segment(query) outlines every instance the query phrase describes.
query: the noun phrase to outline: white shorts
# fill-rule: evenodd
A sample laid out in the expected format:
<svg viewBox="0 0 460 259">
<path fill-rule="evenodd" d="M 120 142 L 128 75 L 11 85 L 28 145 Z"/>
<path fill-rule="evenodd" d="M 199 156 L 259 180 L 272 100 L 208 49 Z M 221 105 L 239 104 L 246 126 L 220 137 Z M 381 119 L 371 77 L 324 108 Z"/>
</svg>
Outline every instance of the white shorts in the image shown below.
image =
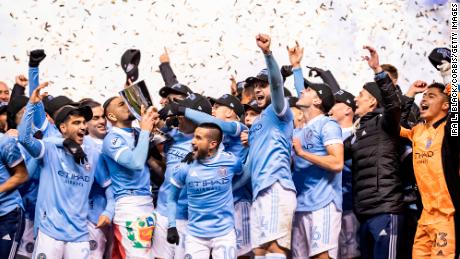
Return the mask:
<svg viewBox="0 0 460 259">
<path fill-rule="evenodd" d="M 294 259 L 299 258 L 308 258 L 327 251 L 330 258 L 338 258 L 338 242 L 341 225 L 341 213 L 337 208 L 333 202 L 331 202 L 323 208 L 312 212 L 296 212 L 295 214 L 292 232 L 292 256 Z"/>
<path fill-rule="evenodd" d="M 35 248 L 32 257 L 34 259 L 59 259 L 88 258 L 90 253 L 89 242 L 69 242 L 59 241 L 52 238 L 48 236 L 39 230 L 37 238 L 35 244 Z"/>
<path fill-rule="evenodd" d="M 293 216 L 296 208 L 296 194 L 294 191 L 283 188 L 279 182 L 277 182 L 261 192 L 253 202 L 251 208 L 250 220 L 251 232 L 251 240 L 252 248 L 258 248 L 271 241 L 277 241 L 278 245 L 287 249 L 290 249 L 291 245 L 291 232 Z"/>
<path fill-rule="evenodd" d="M 339 239 L 339 246 L 340 258 L 346 259 L 360 257 L 359 244 L 359 222 L 355 215 L 352 211 L 344 211 L 342 217 L 342 224 Z"/>
<path fill-rule="evenodd" d="M 31 258 L 33 253 L 35 240 L 34 235 L 34 224 L 33 220 L 25 219 L 25 226 L 24 230 L 17 253 L 17 255 L 20 255 L 29 258 Z"/>
<path fill-rule="evenodd" d="M 243 201 L 235 203 L 234 208 L 234 212 L 235 212 L 234 216 L 235 224 L 236 238 L 237 252 L 237 256 L 242 256 L 252 251 L 250 236 L 250 217 L 251 203 L 247 201 Z"/>
<path fill-rule="evenodd" d="M 105 251 L 106 247 L 107 239 L 104 232 L 100 229 L 96 228 L 96 226 L 92 222 L 88 222 L 89 239 L 90 251 L 90 257 L 88 258 L 94 259 L 98 259 L 103 258 Z"/>
<path fill-rule="evenodd" d="M 128 196 L 119 199 L 115 205 L 115 213 L 113 221 L 114 229 L 114 245 L 112 253 L 112 258 L 152 258 L 152 238 L 156 222 L 156 216 L 154 212 L 154 208 L 152 202 L 152 198 L 148 196 Z"/>
<path fill-rule="evenodd" d="M 184 258 L 185 254 L 185 244 L 188 234 L 187 226 L 189 221 L 185 220 L 176 220 L 176 228 L 178 232 L 179 236 L 179 245 L 175 246 L 174 253 L 174 258 L 176 259 L 180 259 Z"/>
<path fill-rule="evenodd" d="M 187 236 L 185 242 L 185 248 L 186 254 L 184 259 L 206 259 L 210 258 L 210 254 L 212 250 L 212 259 L 236 259 L 236 238 L 235 231 L 233 230 L 223 236 L 219 237 L 211 238 L 204 238 L 194 237 L 190 235 Z"/>
</svg>

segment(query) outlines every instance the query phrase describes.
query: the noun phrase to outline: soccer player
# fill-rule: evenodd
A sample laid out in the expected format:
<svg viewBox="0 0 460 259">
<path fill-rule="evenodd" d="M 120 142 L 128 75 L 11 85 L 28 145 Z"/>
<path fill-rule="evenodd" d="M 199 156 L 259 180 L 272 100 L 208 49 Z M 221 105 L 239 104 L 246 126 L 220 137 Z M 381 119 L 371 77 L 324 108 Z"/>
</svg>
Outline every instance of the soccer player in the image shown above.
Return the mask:
<svg viewBox="0 0 460 259">
<path fill-rule="evenodd" d="M 6 258 L 10 259 L 14 258 L 24 230 L 24 209 L 22 200 L 17 188 L 28 180 L 28 175 L 23 158 L 17 144 L 16 140 L 3 134 L 0 134 L 0 221 L 0 258 Z"/>
<path fill-rule="evenodd" d="M 188 225 L 188 234 L 185 241 L 186 258 L 209 258 L 211 251 L 213 259 L 236 258 L 236 238 L 234 226 L 234 214 L 232 190 L 232 177 L 242 171 L 241 161 L 231 154 L 218 149 L 224 135 L 217 124 L 204 123 L 196 128 L 192 142 L 193 152 L 186 163 L 176 166 L 174 176 L 170 178 L 171 186 L 168 202 L 168 221 L 170 227 L 168 237 L 169 242 L 177 243 L 179 238 L 175 226 L 175 210 L 180 190 L 186 186 L 189 216 Z"/>
<path fill-rule="evenodd" d="M 343 146 L 341 129 L 337 122 L 330 118 L 325 116 L 336 102 L 329 86 L 323 83 L 319 84 L 305 84 L 300 65 L 303 54 L 303 50 L 297 42 L 295 47 L 288 48 L 288 53 L 293 69 L 295 85 L 299 98 L 297 105 L 302 111 L 305 119 L 305 126 L 300 130 L 296 130 L 294 134 L 293 147 L 295 151 L 293 177 L 297 192 L 297 206 L 292 229 L 292 258 L 338 258 L 338 242 L 342 208 L 342 178 L 341 173 L 343 166 Z"/>
<path fill-rule="evenodd" d="M 184 242 L 187 231 L 186 227 L 188 218 L 187 213 L 187 197 L 185 189 L 181 192 L 178 207 L 176 211 L 177 229 L 180 236 L 180 241 L 175 247 L 167 242 L 168 228 L 168 206 L 167 201 L 171 186 L 169 179 L 174 176 L 174 169 L 185 157 L 192 149 L 192 145 L 193 133 L 197 126 L 194 122 L 181 115 L 172 117 L 177 119 L 179 123 L 177 128 L 163 128 L 162 131 L 166 133 L 171 137 L 171 141 L 165 143 L 166 165 L 165 180 L 160 188 L 158 200 L 157 212 L 158 222 L 156 230 L 154 234 L 154 254 L 156 258 L 161 258 L 165 259 L 174 258 L 183 258 L 185 253 L 185 246 Z M 191 94 L 183 100 L 178 101 L 178 105 L 193 110 L 200 111 L 209 115 L 212 111 L 212 107 L 206 98 L 198 94 Z M 171 103 L 159 112 L 162 119 L 166 119 L 167 116 L 171 116 L 177 111 L 174 111 L 175 103 Z"/>
<path fill-rule="evenodd" d="M 349 159 L 344 162 L 344 166 L 342 170 L 342 195 L 343 199 L 342 204 L 342 221 L 339 239 L 339 258 L 348 259 L 360 257 L 358 238 L 359 222 L 353 211 L 352 182 L 351 159 Z M 342 139 L 344 140 L 351 136 L 353 127 L 353 119 L 356 106 L 353 95 L 345 90 L 340 90 L 334 94 L 336 103 L 329 112 L 329 116 L 338 122 L 342 130 Z"/>
<path fill-rule="evenodd" d="M 102 153 L 109 169 L 112 181 L 115 201 L 115 214 L 113 218 L 114 232 L 114 239 L 113 258 L 152 258 L 152 236 L 155 225 L 154 209 L 150 189 L 150 173 L 147 163 L 150 134 L 156 122 L 157 113 L 153 111 L 152 106 L 143 113 L 140 123 L 140 130 L 132 127 L 132 123 L 135 118 L 122 97 L 110 97 L 103 105 L 106 118 L 113 126 L 104 139 L 102 146 Z"/>
<path fill-rule="evenodd" d="M 423 210 L 417 227 L 412 254 L 412 258 L 458 258 L 459 241 L 459 209 L 460 191 L 458 187 L 459 180 L 459 138 L 451 135 L 450 127 L 454 113 L 449 113 L 449 93 L 447 87 L 439 83 L 434 83 L 428 86 L 421 82 L 415 89 L 416 93 L 423 93 L 423 97 L 420 103 L 421 118 L 426 122 L 417 125 L 411 129 L 401 128 L 400 134 L 412 141 L 414 155 L 413 160 L 414 170 L 423 205 Z M 407 118 L 410 111 L 405 111 L 403 118 Z"/>
<path fill-rule="evenodd" d="M 226 94 L 217 99 L 211 99 L 214 102 L 212 111 L 213 117 L 208 114 L 172 103 L 170 105 L 171 114 L 176 115 L 183 115 L 188 119 L 198 124 L 205 123 L 213 123 L 218 125 L 222 130 L 224 134 L 222 143 L 225 151 L 231 153 L 243 163 L 246 159 L 248 150 L 242 143 L 240 137 L 241 132 L 249 130 L 246 126 L 240 122 L 240 118 L 244 115 L 244 107 L 237 98 L 229 94 Z M 249 217 L 251 196 L 250 191 L 246 183 L 249 183 L 249 177 L 235 179 L 233 193 L 235 208 L 235 223 L 237 239 L 237 255 L 242 256 L 252 251 L 251 250 L 249 227 Z"/>
<path fill-rule="evenodd" d="M 106 228 L 111 224 L 113 215 L 114 206 L 115 206 L 114 202 L 113 192 L 107 192 L 97 184 L 93 183 L 89 196 L 88 226 L 90 239 L 90 258 L 96 259 L 104 256 L 108 242 L 113 237 L 108 237 L 110 229 Z M 84 143 L 88 148 L 92 148 L 100 154 L 102 148 L 103 140 L 107 133 L 106 122 L 104 114 L 104 110 L 101 104 L 90 99 L 80 101 L 81 106 L 88 106 L 91 108 L 93 116 L 87 123 L 87 127 L 88 135 L 85 136 Z M 103 157 L 99 157 L 100 161 L 99 166 L 103 166 L 99 170 L 106 170 L 108 174 L 108 169 Z"/>
<path fill-rule="evenodd" d="M 38 229 L 39 229 L 33 254 L 33 258 L 83 258 L 89 255 L 89 237 L 87 224 L 88 210 L 88 196 L 94 179 L 103 188 L 107 188 L 111 182 L 105 171 L 98 170 L 98 154 L 87 148 L 81 147 L 86 129 L 86 121 L 91 120 L 92 114 L 90 107 L 63 106 L 56 112 L 55 123 L 65 140 L 63 148 L 49 142 L 38 140 L 32 137 L 32 118 L 41 100 L 40 90 L 49 84 L 45 83 L 38 86 L 31 96 L 21 123 L 19 127 L 19 141 L 33 157 L 42 160 L 42 164 L 36 212 L 39 216 Z"/>
<path fill-rule="evenodd" d="M 268 35 L 260 34 L 256 36 L 257 45 L 263 52 L 267 66 L 269 83 L 259 82 L 255 84 L 255 96 L 259 108 L 263 109 L 262 113 L 257 118 L 251 127 L 248 138 L 250 147 L 246 164 L 251 176 L 253 199 L 250 218 L 252 247 L 257 259 L 262 258 L 270 259 L 275 258 L 285 258 L 291 246 L 291 227 L 296 204 L 296 191 L 292 180 L 290 167 L 291 161 L 291 146 L 293 130 L 293 115 L 284 96 L 283 82 L 279 68 L 270 50 L 271 39 Z"/>
</svg>

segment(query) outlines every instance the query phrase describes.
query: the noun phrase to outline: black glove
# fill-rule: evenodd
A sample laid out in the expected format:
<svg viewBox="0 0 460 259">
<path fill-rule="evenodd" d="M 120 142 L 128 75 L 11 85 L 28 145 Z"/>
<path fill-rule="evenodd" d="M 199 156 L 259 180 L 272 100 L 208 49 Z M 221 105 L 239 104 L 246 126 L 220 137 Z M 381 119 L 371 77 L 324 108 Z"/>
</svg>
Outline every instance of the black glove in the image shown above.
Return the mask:
<svg viewBox="0 0 460 259">
<path fill-rule="evenodd" d="M 78 164 L 85 164 L 83 163 L 87 162 L 87 157 L 81 146 L 71 139 L 68 139 L 68 138 L 64 140 L 63 145 L 66 150 L 70 153 L 71 153 L 74 158 L 74 161 Z"/>
<path fill-rule="evenodd" d="M 189 164 L 193 162 L 194 160 L 194 156 L 193 152 L 189 152 L 181 161 L 182 163 L 186 163 Z"/>
<path fill-rule="evenodd" d="M 324 70 L 316 67 L 312 67 L 308 66 L 306 67 L 310 69 L 308 76 L 309 75 L 310 78 L 313 74 L 314 71 L 315 73 L 315 75 L 313 76 L 317 77 L 322 75 L 320 74 L 322 74 L 326 71 Z"/>
<path fill-rule="evenodd" d="M 172 102 L 170 103 L 159 111 L 159 113 L 160 119 L 165 120 L 167 117 L 184 115 L 185 114 L 185 110 L 186 108 L 177 103 Z"/>
<path fill-rule="evenodd" d="M 170 227 L 172 228 L 168 228 L 167 235 L 167 239 L 168 243 L 173 244 L 179 245 L 179 235 L 177 230 L 176 227 Z"/>
<path fill-rule="evenodd" d="M 29 63 L 29 67 L 38 67 L 40 63 L 46 56 L 46 55 L 43 49 L 35 49 L 37 50 L 33 50 L 30 52 Z"/>
</svg>

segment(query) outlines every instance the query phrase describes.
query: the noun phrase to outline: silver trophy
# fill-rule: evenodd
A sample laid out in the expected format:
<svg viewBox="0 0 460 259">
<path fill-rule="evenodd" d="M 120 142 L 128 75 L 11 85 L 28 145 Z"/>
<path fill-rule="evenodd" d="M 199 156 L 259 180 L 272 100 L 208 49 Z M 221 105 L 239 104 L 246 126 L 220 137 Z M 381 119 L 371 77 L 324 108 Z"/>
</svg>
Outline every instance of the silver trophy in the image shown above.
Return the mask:
<svg viewBox="0 0 460 259">
<path fill-rule="evenodd" d="M 136 119 L 140 121 L 141 119 L 141 106 L 145 106 L 145 109 L 153 105 L 151 98 L 146 85 L 144 81 L 142 80 L 130 86 L 119 92 L 120 96 L 123 98 L 129 109 Z M 154 128 L 150 136 L 150 141 L 156 144 L 162 143 L 166 142 L 169 138 L 169 136 Z"/>
</svg>

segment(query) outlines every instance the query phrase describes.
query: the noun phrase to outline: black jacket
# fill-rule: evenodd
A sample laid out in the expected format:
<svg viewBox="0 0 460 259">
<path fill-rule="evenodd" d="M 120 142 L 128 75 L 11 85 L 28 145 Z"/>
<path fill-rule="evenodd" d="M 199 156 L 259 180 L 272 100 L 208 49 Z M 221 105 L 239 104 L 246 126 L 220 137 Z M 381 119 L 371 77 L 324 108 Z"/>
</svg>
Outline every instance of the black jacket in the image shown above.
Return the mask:
<svg viewBox="0 0 460 259">
<path fill-rule="evenodd" d="M 351 154 L 353 167 L 353 177 L 352 188 L 353 194 L 354 210 L 359 219 L 363 220 L 379 214 L 388 213 L 398 214 L 403 212 L 404 208 L 402 183 L 401 182 L 399 169 L 400 163 L 398 154 L 400 121 L 401 111 L 400 102 L 390 78 L 385 74 L 376 75 L 376 81 L 381 91 L 383 99 L 382 108 L 377 109 L 360 118 L 359 127 L 353 135 L 345 141 L 345 145 L 346 153 Z"/>
</svg>

